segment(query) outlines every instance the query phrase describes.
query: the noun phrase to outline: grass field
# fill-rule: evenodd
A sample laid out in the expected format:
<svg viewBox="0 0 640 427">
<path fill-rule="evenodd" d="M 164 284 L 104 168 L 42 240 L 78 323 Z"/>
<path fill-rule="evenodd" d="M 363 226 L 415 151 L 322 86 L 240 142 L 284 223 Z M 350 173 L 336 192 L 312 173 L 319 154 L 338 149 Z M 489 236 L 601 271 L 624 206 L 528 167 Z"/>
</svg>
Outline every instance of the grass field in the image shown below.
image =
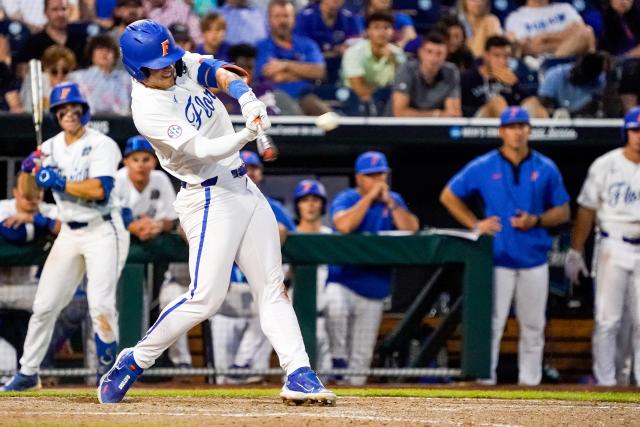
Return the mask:
<svg viewBox="0 0 640 427">
<path fill-rule="evenodd" d="M 640 403 L 640 392 L 553 391 L 545 390 L 504 390 L 496 389 L 460 390 L 445 388 L 432 389 L 428 388 L 346 388 L 334 390 L 339 397 L 400 397 L 466 399 L 545 400 L 595 402 L 609 402 Z M 127 397 L 170 397 L 193 398 L 256 398 L 277 396 L 280 390 L 276 388 L 213 388 L 209 389 L 133 389 L 128 393 Z M 6 393 L 0 394 L 0 399 L 4 397 L 47 397 L 70 398 L 95 398 L 95 389 L 62 389 L 44 390 L 16 393 Z"/>
</svg>

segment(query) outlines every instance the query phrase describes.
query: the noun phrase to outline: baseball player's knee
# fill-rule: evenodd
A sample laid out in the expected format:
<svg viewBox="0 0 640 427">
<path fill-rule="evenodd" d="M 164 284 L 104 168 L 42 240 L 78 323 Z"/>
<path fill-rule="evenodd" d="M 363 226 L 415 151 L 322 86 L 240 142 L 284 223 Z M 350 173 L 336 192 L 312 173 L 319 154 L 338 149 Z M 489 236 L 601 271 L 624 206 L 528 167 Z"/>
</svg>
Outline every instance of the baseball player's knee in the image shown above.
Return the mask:
<svg viewBox="0 0 640 427">
<path fill-rule="evenodd" d="M 596 320 L 596 326 L 595 324 L 596 331 L 602 334 L 608 334 L 615 335 L 619 331 L 621 322 L 619 317 L 615 318 L 611 318 L 597 317 Z"/>
</svg>

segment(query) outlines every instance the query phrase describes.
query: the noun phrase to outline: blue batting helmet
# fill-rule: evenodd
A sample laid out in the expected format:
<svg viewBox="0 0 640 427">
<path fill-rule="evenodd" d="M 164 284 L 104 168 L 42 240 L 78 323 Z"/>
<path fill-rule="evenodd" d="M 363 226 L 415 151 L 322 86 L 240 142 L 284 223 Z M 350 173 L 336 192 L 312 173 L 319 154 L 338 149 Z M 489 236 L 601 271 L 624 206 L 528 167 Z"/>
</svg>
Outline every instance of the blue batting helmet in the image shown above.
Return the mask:
<svg viewBox="0 0 640 427">
<path fill-rule="evenodd" d="M 145 151 L 150 153 L 155 154 L 154 150 L 150 143 L 142 136 L 138 135 L 139 136 L 134 136 L 129 138 L 126 143 L 124 151 L 124 157 L 126 157 L 132 153 L 139 151 Z"/>
<path fill-rule="evenodd" d="M 78 104 L 82 106 L 83 110 L 83 115 L 81 116 L 80 121 L 83 126 L 89 122 L 90 118 L 90 109 L 77 84 L 70 82 L 64 82 L 53 87 L 50 96 L 50 112 L 54 114 L 59 107 L 68 104 Z"/>
<path fill-rule="evenodd" d="M 173 64 L 182 58 L 185 52 L 175 41 L 170 31 L 164 26 L 152 20 L 146 19 L 135 21 L 127 26 L 120 39 L 120 44 L 122 60 L 126 70 L 135 79 L 141 81 L 145 80 L 148 76 L 143 72 L 142 68 L 154 69 L 161 69 Z"/>
<path fill-rule="evenodd" d="M 632 129 L 636 129 L 640 128 L 640 106 L 636 106 L 627 112 L 624 118 L 624 123 L 622 131 L 623 135 L 623 140 L 626 144 L 628 137 L 627 130 Z"/>
<path fill-rule="evenodd" d="M 322 208 L 322 214 L 324 215 L 326 208 L 326 204 L 327 198 L 326 191 L 324 186 L 320 181 L 310 179 L 306 179 L 301 181 L 296 185 L 293 196 L 294 200 L 296 214 L 299 218 L 299 212 L 297 204 L 299 200 L 306 196 L 312 195 L 317 197 L 321 199 L 323 203 Z"/>
</svg>

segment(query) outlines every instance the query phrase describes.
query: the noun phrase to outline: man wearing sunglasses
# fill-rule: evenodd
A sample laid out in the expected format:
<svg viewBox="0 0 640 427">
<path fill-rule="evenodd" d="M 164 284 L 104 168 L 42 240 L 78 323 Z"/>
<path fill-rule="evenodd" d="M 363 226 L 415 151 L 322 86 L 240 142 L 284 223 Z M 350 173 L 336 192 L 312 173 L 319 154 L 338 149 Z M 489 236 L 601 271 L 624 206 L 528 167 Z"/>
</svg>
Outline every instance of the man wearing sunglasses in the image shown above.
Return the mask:
<svg viewBox="0 0 640 427">
<path fill-rule="evenodd" d="M 118 165 L 122 156 L 117 145 L 112 139 L 97 131 L 86 127 L 90 117 L 89 106 L 75 83 L 64 83 L 53 87 L 50 99 L 50 109 L 63 131 L 42 144 L 41 150 L 34 152 L 22 162 L 22 171 L 34 173 L 36 183 L 40 188 L 52 190 L 63 225 L 44 265 L 34 302 L 19 372 L 0 390 L 13 392 L 40 388 L 38 370 L 47 350 L 58 314 L 68 304 L 83 276 L 87 276 L 87 298 L 94 331 L 98 361 L 98 376 L 108 371 L 115 361 L 118 335 L 118 318 L 116 308 L 116 289 L 120 273 L 128 254 L 129 238 L 118 209 L 113 205 L 111 194 Z"/>
</svg>

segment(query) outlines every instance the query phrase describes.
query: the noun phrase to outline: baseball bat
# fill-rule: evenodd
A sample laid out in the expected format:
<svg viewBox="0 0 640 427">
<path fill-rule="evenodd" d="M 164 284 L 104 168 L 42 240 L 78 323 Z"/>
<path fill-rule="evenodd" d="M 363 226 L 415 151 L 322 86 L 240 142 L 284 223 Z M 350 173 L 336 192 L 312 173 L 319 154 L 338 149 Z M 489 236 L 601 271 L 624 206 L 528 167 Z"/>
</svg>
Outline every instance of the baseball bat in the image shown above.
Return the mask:
<svg viewBox="0 0 640 427">
<path fill-rule="evenodd" d="M 32 102 L 33 107 L 32 112 L 34 127 L 36 135 L 37 145 L 38 151 L 42 143 L 42 133 L 43 111 L 43 93 L 42 70 L 41 60 L 36 59 L 29 60 L 30 79 Z"/>
<path fill-rule="evenodd" d="M 260 119 L 257 119 L 257 135 L 256 142 L 259 153 L 264 161 L 270 162 L 276 160 L 278 156 L 278 151 L 276 146 L 271 137 L 267 135 L 262 126 Z"/>
</svg>

